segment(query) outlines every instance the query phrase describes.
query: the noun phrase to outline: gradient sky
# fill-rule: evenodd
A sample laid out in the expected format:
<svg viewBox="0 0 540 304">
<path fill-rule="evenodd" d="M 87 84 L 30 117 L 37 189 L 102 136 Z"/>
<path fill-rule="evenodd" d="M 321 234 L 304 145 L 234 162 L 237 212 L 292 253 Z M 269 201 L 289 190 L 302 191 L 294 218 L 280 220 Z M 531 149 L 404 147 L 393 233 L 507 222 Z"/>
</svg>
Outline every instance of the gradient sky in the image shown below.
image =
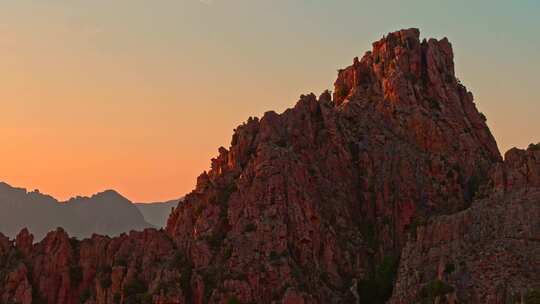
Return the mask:
<svg viewBox="0 0 540 304">
<path fill-rule="evenodd" d="M 87 195 L 112 187 L 134 201 L 156 201 L 178 197 L 192 190 L 197 175 L 208 167 L 220 144 L 228 147 L 233 129 L 250 116 L 259 116 L 266 110 L 282 111 L 293 105 L 301 93 L 322 91 L 332 86 L 338 68 L 347 66 L 387 32 L 410 27 L 420 27 L 422 37 L 449 38 L 455 48 L 457 77 L 474 93 L 478 109 L 485 113 L 502 152 L 512 146 L 525 147 L 530 142 L 540 142 L 540 38 L 540 2 L 536 0 L 373 1 L 305 0 L 156 0 L 18 0 L 0 1 L 0 179 L 14 185 L 37 189 L 63 200 L 78 194 Z"/>
</svg>

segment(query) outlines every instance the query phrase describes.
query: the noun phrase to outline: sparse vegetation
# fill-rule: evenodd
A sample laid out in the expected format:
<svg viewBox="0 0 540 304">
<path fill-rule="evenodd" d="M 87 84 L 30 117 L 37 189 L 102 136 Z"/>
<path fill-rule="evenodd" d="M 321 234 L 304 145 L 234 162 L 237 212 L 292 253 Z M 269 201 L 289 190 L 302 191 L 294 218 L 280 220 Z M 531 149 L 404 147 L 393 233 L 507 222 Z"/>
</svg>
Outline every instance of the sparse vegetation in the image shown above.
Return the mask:
<svg viewBox="0 0 540 304">
<path fill-rule="evenodd" d="M 173 257 L 169 260 L 168 264 L 169 268 L 180 269 L 183 265 L 185 261 L 185 257 L 184 256 L 181 252 L 177 251 L 176 251 Z"/>
<path fill-rule="evenodd" d="M 71 284 L 74 286 L 76 286 L 82 281 L 83 277 L 83 272 L 81 267 L 77 265 L 71 265 L 69 269 L 70 278 L 71 280 Z"/>
<path fill-rule="evenodd" d="M 121 300 L 121 294 L 117 293 L 115 293 L 113 297 L 113 302 L 116 304 L 120 304 Z"/>
<path fill-rule="evenodd" d="M 480 112 L 479 114 L 482 120 L 485 122 L 487 121 L 487 119 L 484 113 Z"/>
<path fill-rule="evenodd" d="M 127 259 L 124 257 L 116 257 L 114 261 L 114 266 L 119 266 L 126 267 L 128 266 Z"/>
<path fill-rule="evenodd" d="M 82 304 L 86 303 L 87 301 L 91 299 L 92 295 L 89 289 L 86 289 L 86 290 L 82 292 L 79 298 L 79 302 Z"/>
<path fill-rule="evenodd" d="M 540 143 L 535 144 L 531 143 L 528 147 L 529 150 L 536 151 L 540 150 Z"/>
<path fill-rule="evenodd" d="M 44 304 L 47 302 L 45 301 L 44 301 L 39 293 L 38 288 L 32 288 L 32 304 Z"/>
<path fill-rule="evenodd" d="M 22 263 L 23 257 L 22 253 L 16 248 L 14 248 L 8 252 L 9 253 L 3 256 L 0 256 L 0 283 L 3 283 L 10 272 L 14 271 L 18 266 Z"/>
<path fill-rule="evenodd" d="M 255 224 L 251 223 L 250 223 L 246 225 L 244 229 L 244 232 L 251 232 L 256 231 L 257 227 Z"/>
<path fill-rule="evenodd" d="M 202 214 L 205 208 L 204 207 L 201 203 L 198 203 L 195 207 L 194 205 L 193 211 L 196 217 L 200 217 Z"/>
<path fill-rule="evenodd" d="M 429 98 L 431 99 L 428 99 L 430 106 L 430 107 L 432 110 L 441 111 L 441 104 L 439 100 L 433 98 Z"/>
<path fill-rule="evenodd" d="M 275 143 L 278 147 L 282 148 L 286 148 L 288 145 L 286 138 L 285 138 L 282 137 L 278 139 Z"/>
<path fill-rule="evenodd" d="M 109 288 L 112 284 L 111 275 L 112 271 L 111 267 L 105 267 L 101 269 L 98 274 L 98 278 L 100 283 L 101 288 L 105 289 Z"/>
<path fill-rule="evenodd" d="M 323 282 L 328 283 L 330 282 L 330 276 L 328 272 L 324 272 L 324 271 L 320 273 L 319 277 Z"/>
<path fill-rule="evenodd" d="M 138 278 L 134 278 L 125 285 L 123 291 L 125 295 L 129 295 L 143 293 L 147 291 L 147 288 L 145 283 L 139 279 Z"/>
<path fill-rule="evenodd" d="M 369 248 L 374 249 L 378 246 L 374 224 L 366 222 L 360 225 L 360 231 L 364 240 Z"/>
<path fill-rule="evenodd" d="M 219 267 L 211 267 L 207 269 L 206 270 L 203 275 L 203 279 L 205 288 L 204 292 L 205 298 L 205 303 L 208 303 L 210 298 L 213 291 L 218 285 L 218 284 L 221 280 L 220 273 L 221 275 L 222 269 Z"/>
<path fill-rule="evenodd" d="M 372 303 L 376 304 L 381 303 L 385 303 L 391 296 L 399 262 L 399 257 L 392 255 L 387 255 L 376 268 L 374 272 L 365 279 L 360 282 L 358 290 L 360 297 L 360 303 Z"/>
<path fill-rule="evenodd" d="M 219 248 L 226 236 L 226 234 L 223 230 L 219 229 L 220 230 L 215 231 L 211 234 L 207 236 L 206 237 L 206 241 L 208 242 L 209 246 L 215 249 Z"/>
<path fill-rule="evenodd" d="M 481 179 L 478 176 L 474 175 L 468 180 L 467 185 L 466 192 L 466 196 L 465 200 L 469 203 L 473 201 L 476 196 L 478 195 L 478 191 L 480 188 L 481 183 Z"/>
<path fill-rule="evenodd" d="M 187 259 L 184 254 L 177 250 L 172 258 L 171 258 L 166 262 L 166 266 L 170 269 L 175 269 L 179 271 L 180 275 L 179 280 L 163 282 L 153 291 L 158 292 L 162 290 L 166 293 L 170 290 L 174 290 L 180 288 L 184 294 L 189 296 L 191 288 L 190 288 L 192 273 L 192 265 Z"/>
<path fill-rule="evenodd" d="M 147 293 L 148 289 L 145 283 L 141 280 L 137 278 L 134 278 L 124 286 L 123 292 L 124 294 L 124 304 L 144 304 L 151 303 L 152 297 Z"/>
<path fill-rule="evenodd" d="M 454 272 L 455 270 L 455 265 L 452 263 L 446 263 L 444 271 L 446 274 L 450 274 Z"/>
<path fill-rule="evenodd" d="M 274 251 L 271 251 L 269 255 L 270 260 L 272 261 L 276 261 L 280 259 L 280 257 L 278 253 Z"/>
<path fill-rule="evenodd" d="M 76 249 L 77 249 L 80 243 L 80 241 L 75 237 L 71 237 L 69 240 L 71 248 L 75 250 Z"/>
<path fill-rule="evenodd" d="M 13 248 L 8 254 L 4 261 L 4 267 L 8 273 L 16 269 L 23 259 L 23 255 L 22 254 L 17 248 Z"/>
<path fill-rule="evenodd" d="M 216 198 L 217 199 L 217 203 L 223 204 L 227 203 L 231 195 L 236 191 L 237 191 L 237 187 L 235 183 L 231 183 L 224 188 L 219 191 Z"/>
<path fill-rule="evenodd" d="M 301 280 L 303 276 L 302 274 L 302 270 L 298 265 L 294 264 L 292 266 L 291 273 L 294 279 L 298 281 L 300 281 Z"/>
<path fill-rule="evenodd" d="M 107 288 L 111 287 L 112 283 L 112 281 L 110 275 L 106 276 L 105 276 L 101 278 L 100 279 L 100 285 L 103 289 L 107 289 Z"/>
<path fill-rule="evenodd" d="M 423 286 L 419 293 L 419 300 L 423 303 L 435 303 L 436 298 L 443 296 L 450 293 L 454 291 L 453 287 L 445 282 L 440 280 L 434 280 Z"/>
<path fill-rule="evenodd" d="M 336 86 L 335 89 L 335 93 L 338 98 L 343 99 L 347 97 L 349 93 L 349 89 L 345 86 Z"/>
<path fill-rule="evenodd" d="M 241 304 L 241 302 L 234 296 L 230 298 L 229 299 L 227 302 L 227 304 Z"/>
<path fill-rule="evenodd" d="M 535 289 L 528 291 L 526 295 L 525 296 L 525 304 L 540 304 L 540 290 L 538 289 Z"/>
<path fill-rule="evenodd" d="M 191 284 L 191 280 L 193 268 L 191 264 L 186 262 L 182 267 L 180 272 L 181 276 L 180 281 L 181 290 L 187 293 L 191 290 L 190 286 Z"/>
<path fill-rule="evenodd" d="M 231 246 L 227 246 L 224 250 L 223 256 L 225 260 L 229 259 L 232 255 L 233 249 Z"/>
</svg>

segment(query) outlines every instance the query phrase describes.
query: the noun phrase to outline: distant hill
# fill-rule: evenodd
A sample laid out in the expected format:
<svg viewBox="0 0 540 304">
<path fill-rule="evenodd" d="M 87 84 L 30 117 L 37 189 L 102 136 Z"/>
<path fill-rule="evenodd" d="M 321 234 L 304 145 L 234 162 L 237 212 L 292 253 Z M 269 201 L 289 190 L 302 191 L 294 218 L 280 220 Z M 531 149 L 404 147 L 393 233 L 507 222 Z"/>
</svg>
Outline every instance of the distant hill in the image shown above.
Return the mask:
<svg viewBox="0 0 540 304">
<path fill-rule="evenodd" d="M 22 228 L 27 227 L 35 236 L 37 240 L 43 239 L 46 233 L 59 227 L 64 228 L 69 234 L 78 238 L 90 237 L 93 233 L 114 236 L 132 230 L 141 230 L 154 227 L 147 222 L 137 207 L 129 200 L 113 190 L 108 190 L 89 197 L 76 197 L 64 202 L 60 202 L 51 196 L 35 191 L 29 192 L 23 188 L 16 188 L 4 183 L 0 183 L 0 232 L 13 238 Z"/>
<path fill-rule="evenodd" d="M 167 220 L 171 212 L 172 208 L 176 207 L 183 198 L 181 199 L 171 200 L 166 202 L 144 203 L 134 203 L 142 214 L 145 220 L 152 225 L 158 228 L 162 228 L 166 226 Z"/>
</svg>

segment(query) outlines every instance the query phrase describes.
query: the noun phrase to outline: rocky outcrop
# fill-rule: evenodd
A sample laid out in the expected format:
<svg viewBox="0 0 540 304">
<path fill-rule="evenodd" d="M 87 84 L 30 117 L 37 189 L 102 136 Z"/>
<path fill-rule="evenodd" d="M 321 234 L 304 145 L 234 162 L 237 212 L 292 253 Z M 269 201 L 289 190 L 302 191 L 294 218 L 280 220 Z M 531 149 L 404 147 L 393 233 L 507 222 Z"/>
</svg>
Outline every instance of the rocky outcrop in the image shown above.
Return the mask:
<svg viewBox="0 0 540 304">
<path fill-rule="evenodd" d="M 504 162 L 495 164 L 491 171 L 491 180 L 482 192 L 486 198 L 474 202 L 470 209 L 451 215 L 432 218 L 426 226 L 418 227 L 402 252 L 398 278 L 391 303 L 435 302 L 442 303 L 510 303 L 521 302 L 529 292 L 540 288 L 540 148 L 536 145 L 530 145 L 527 150 L 513 148 L 506 153 Z"/>
<path fill-rule="evenodd" d="M 491 172 L 491 186 L 493 186 L 495 191 L 501 193 L 506 192 L 510 192 L 525 188 L 536 188 L 540 187 L 540 144 L 530 144 L 527 150 L 525 150 L 514 148 L 505 153 L 504 163 L 500 163 L 493 168 Z"/>
<path fill-rule="evenodd" d="M 522 301 L 529 291 L 540 288 L 540 188 L 529 191 L 523 190 L 504 195 L 499 194 L 480 201 L 476 201 L 471 208 L 453 215 L 437 217 L 424 227 L 419 227 L 412 239 L 403 249 L 397 281 L 391 303 L 453 303 L 513 303 Z"/>
<path fill-rule="evenodd" d="M 71 238 L 61 229 L 49 233 L 41 242 L 33 245 L 28 252 L 28 240 L 33 237 L 25 231 L 21 232 L 16 242 L 10 242 L 1 236 L 0 259 L 2 272 L 0 274 L 0 298 L 2 303 L 47 303 L 69 304 L 74 303 L 186 303 L 184 290 L 189 290 L 183 282 L 189 281 L 189 263 L 184 263 L 184 258 L 164 232 L 151 229 L 140 232 L 133 232 L 112 238 L 95 235 L 91 238 L 81 241 Z"/>
<path fill-rule="evenodd" d="M 467 277 L 458 283 L 450 282 L 433 270 L 447 260 L 444 244 L 453 240 L 462 247 L 452 257 L 475 270 L 474 258 L 484 256 L 461 237 L 471 235 L 467 240 L 485 239 L 480 251 L 498 258 L 497 236 L 527 237 L 528 247 L 521 259 L 517 250 L 510 250 L 503 266 L 516 267 L 515 271 L 497 267 L 490 275 L 504 279 L 507 272 L 517 274 L 508 290 L 530 288 L 523 265 L 533 265 L 538 243 L 531 239 L 538 225 L 524 211 L 537 197 L 533 192 L 515 192 L 507 181 L 521 179 L 510 184 L 534 185 L 528 153 L 504 164 L 483 116 L 475 109 L 472 94 L 455 78 L 452 47 L 447 40 L 420 40 L 418 29 L 409 29 L 389 34 L 373 45 L 373 49 L 338 73 L 334 93 L 324 92 L 317 98 L 314 94 L 302 95 L 295 106 L 281 114 L 267 111 L 262 118 L 251 118 L 235 130 L 229 149 L 221 147 L 211 163 L 211 169 L 198 177 L 196 187 L 171 214 L 165 230 L 147 230 L 113 238 L 97 236 L 79 242 L 69 238 L 63 230 L 57 230 L 29 249 L 29 233 L 23 232 L 15 243 L 0 237 L 0 255 L 5 258 L 11 252 L 21 252 L 16 264 L 26 268 L 16 277 L 27 281 L 35 303 L 285 303 L 383 303 L 391 296 L 395 272 L 399 264 L 399 277 L 392 301 L 406 303 L 417 299 L 413 289 L 419 289 L 437 277 L 435 290 L 443 290 L 457 300 L 498 299 L 496 288 L 481 290 L 481 279 Z M 18 292 L 0 283 L 0 295 L 9 300 L 28 294 L 28 288 Z M 425 267 L 427 271 L 418 278 L 411 277 L 414 267 Z M 506 220 L 500 231 L 488 231 L 501 217 Z M 505 239 L 503 246 L 512 246 L 526 241 Z M 505 203 L 514 204 L 513 212 L 503 213 Z M 503 192 L 497 194 L 500 176 L 502 171 Z M 426 256 L 416 256 L 416 249 L 421 247 Z M 10 266 L 7 274 L 16 273 L 14 265 Z"/>
<path fill-rule="evenodd" d="M 379 42 L 360 60 L 355 59 L 353 65 L 339 72 L 333 100 L 327 91 L 318 98 L 312 94 L 302 96 L 295 107 L 280 114 L 268 112 L 260 119 L 250 119 L 236 130 L 229 149 L 221 148 L 218 157 L 212 160 L 212 169 L 199 177 L 197 187 L 171 215 L 166 229 L 179 247 L 190 255 L 196 273 L 205 281 L 208 276 L 218 276 L 217 287 L 213 283 L 205 301 L 220 302 L 233 295 L 243 302 L 270 302 L 292 292 L 307 303 L 353 302 L 355 296 L 350 290 L 355 280 L 362 282 L 374 275 L 375 267 L 388 257 L 397 256 L 406 239 L 407 230 L 434 214 L 453 213 L 469 206 L 480 184 L 484 183 L 490 167 L 501 160 L 496 144 L 472 100 L 472 96 L 454 77 L 451 47 L 447 40 L 419 41 L 419 31 L 412 29 L 390 34 Z"/>
</svg>

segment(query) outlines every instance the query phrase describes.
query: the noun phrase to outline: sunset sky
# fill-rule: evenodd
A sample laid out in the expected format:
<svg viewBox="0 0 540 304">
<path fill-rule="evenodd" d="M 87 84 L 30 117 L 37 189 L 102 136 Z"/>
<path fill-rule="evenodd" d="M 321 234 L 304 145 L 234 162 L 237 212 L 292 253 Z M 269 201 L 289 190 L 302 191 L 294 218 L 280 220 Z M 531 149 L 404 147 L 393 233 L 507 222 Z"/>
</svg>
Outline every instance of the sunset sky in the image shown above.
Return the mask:
<svg viewBox="0 0 540 304">
<path fill-rule="evenodd" d="M 282 111 L 295 103 L 300 94 L 331 89 L 337 69 L 351 64 L 353 59 L 371 48 L 371 43 L 390 31 L 412 27 L 420 28 L 422 37 L 448 37 L 455 48 L 457 76 L 474 93 L 477 106 L 488 118 L 488 123 L 503 153 L 511 146 L 525 147 L 531 142 L 540 142 L 540 37 L 540 0 L 436 1 L 245 0 L 18 0 L 0 2 L 0 180 L 15 186 L 37 189 L 63 200 L 75 195 L 88 195 L 112 187 L 134 201 L 156 201 L 177 198 L 193 189 L 197 175 L 208 168 L 220 145 L 228 147 L 233 129 L 250 116 L 259 116 L 268 110 Z"/>
</svg>

